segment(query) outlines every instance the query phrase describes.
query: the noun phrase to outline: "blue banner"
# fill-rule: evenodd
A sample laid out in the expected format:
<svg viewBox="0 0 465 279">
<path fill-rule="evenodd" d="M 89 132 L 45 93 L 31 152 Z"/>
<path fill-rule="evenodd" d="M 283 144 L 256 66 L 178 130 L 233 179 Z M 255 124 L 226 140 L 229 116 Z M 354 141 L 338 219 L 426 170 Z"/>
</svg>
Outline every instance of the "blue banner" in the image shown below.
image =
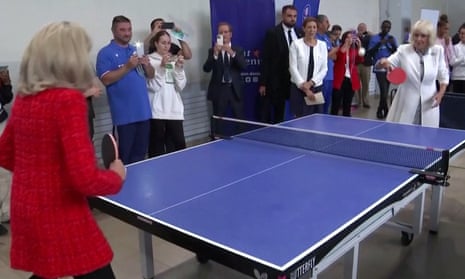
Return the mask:
<svg viewBox="0 0 465 279">
<path fill-rule="evenodd" d="M 296 26 L 301 27 L 304 19 L 310 16 L 315 18 L 318 14 L 320 0 L 294 0 L 293 3 L 297 10 L 297 19 Z"/>
<path fill-rule="evenodd" d="M 244 106 L 246 118 L 252 120 L 256 119 L 256 102 L 258 94 L 259 81 L 261 57 L 260 54 L 264 40 L 266 30 L 275 25 L 275 9 L 274 0 L 256 0 L 252 1 L 248 0 L 210 0 L 211 19 L 212 41 L 216 43 L 216 36 L 219 22 L 227 22 L 233 27 L 232 38 L 232 44 L 240 46 L 244 49 L 244 55 L 248 63 L 247 69 L 241 73 L 244 81 Z"/>
</svg>

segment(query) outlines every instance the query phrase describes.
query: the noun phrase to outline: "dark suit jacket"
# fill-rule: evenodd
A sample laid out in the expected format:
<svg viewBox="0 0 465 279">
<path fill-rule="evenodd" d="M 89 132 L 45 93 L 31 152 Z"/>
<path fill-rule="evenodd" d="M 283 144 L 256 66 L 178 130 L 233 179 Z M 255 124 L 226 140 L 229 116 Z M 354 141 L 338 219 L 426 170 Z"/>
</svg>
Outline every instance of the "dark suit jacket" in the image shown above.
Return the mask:
<svg viewBox="0 0 465 279">
<path fill-rule="evenodd" d="M 222 81 L 223 75 L 223 58 L 220 52 L 218 59 L 214 59 L 212 47 L 208 52 L 208 57 L 206 61 L 203 66 L 204 72 L 208 72 L 212 71 L 212 76 L 208 88 L 207 99 L 213 101 L 219 96 L 221 96 L 220 92 L 221 88 Z M 243 48 L 236 46 L 232 46 L 232 48 L 235 53 L 235 57 L 230 59 L 230 72 L 232 80 L 232 86 L 238 100 L 242 100 L 242 88 L 243 82 L 241 76 L 241 71 L 245 69 L 247 65 L 244 55 Z"/>
<path fill-rule="evenodd" d="M 273 103 L 280 102 L 284 102 L 289 97 L 290 85 L 289 60 L 289 49 L 282 25 L 282 23 L 280 23 L 267 31 L 263 48 L 262 53 L 260 84 L 266 86 L 267 95 L 271 97 Z M 298 38 L 303 36 L 302 30 L 298 28 L 293 28 Z"/>
</svg>

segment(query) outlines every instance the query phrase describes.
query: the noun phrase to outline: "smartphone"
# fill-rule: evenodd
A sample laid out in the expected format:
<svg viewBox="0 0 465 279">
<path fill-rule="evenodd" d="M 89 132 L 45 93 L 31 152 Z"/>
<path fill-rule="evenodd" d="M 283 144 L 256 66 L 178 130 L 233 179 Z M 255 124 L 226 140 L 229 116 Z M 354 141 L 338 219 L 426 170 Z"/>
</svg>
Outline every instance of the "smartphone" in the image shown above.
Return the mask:
<svg viewBox="0 0 465 279">
<path fill-rule="evenodd" d="M 217 45 L 218 45 L 222 46 L 223 44 L 223 36 L 222 34 L 218 34 L 217 37 Z"/>
<path fill-rule="evenodd" d="M 161 29 L 174 29 L 174 26 L 175 28 L 174 22 L 163 22 L 161 26 Z"/>
</svg>

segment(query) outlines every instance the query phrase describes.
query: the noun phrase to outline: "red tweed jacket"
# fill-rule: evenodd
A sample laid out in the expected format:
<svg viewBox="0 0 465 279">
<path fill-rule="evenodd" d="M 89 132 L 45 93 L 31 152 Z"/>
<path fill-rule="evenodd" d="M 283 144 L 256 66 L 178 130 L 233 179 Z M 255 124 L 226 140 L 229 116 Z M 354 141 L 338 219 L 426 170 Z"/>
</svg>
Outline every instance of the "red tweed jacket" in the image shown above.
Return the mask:
<svg viewBox="0 0 465 279">
<path fill-rule="evenodd" d="M 360 77 L 359 79 L 357 68 L 357 64 L 362 63 L 363 61 L 363 56 L 358 56 L 358 49 L 350 48 L 349 51 L 349 63 L 352 87 L 355 92 L 361 88 Z M 341 88 L 345 75 L 345 68 L 347 57 L 346 53 L 341 52 L 340 49 L 337 52 L 337 57 L 334 63 L 334 71 L 333 88 L 337 90 Z"/>
<path fill-rule="evenodd" d="M 116 194 L 121 188 L 122 180 L 115 172 L 98 168 L 89 134 L 86 102 L 82 92 L 70 89 L 58 88 L 46 90 L 31 96 L 18 96 L 13 105 L 11 116 L 0 139 L 0 166 L 13 172 L 11 202 L 11 229 L 12 241 L 10 254 L 12 268 L 28 271 L 45 278 L 54 278 L 88 273 L 106 265 L 111 261 L 113 255 L 110 247 L 92 215 L 86 197 L 94 195 Z"/>
</svg>

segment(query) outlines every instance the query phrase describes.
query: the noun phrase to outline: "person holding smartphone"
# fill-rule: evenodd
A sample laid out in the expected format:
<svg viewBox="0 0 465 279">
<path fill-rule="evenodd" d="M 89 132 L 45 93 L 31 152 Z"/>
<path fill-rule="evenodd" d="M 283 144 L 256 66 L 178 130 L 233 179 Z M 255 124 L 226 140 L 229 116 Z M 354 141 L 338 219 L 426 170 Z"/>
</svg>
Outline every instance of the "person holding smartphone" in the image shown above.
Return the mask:
<svg viewBox="0 0 465 279">
<path fill-rule="evenodd" d="M 184 149 L 186 145 L 183 127 L 184 113 L 184 105 L 181 97 L 181 93 L 187 83 L 186 76 L 184 69 L 184 60 L 182 55 L 174 56 L 169 53 L 171 42 L 171 38 L 167 31 L 160 31 L 152 38 L 151 42 L 156 48 L 155 52 L 149 54 L 150 63 L 155 70 L 155 74 L 154 78 L 147 81 L 149 97 L 151 106 L 152 118 L 150 121 L 150 136 L 148 152 L 149 157 L 153 157 L 179 150 Z"/>
<path fill-rule="evenodd" d="M 341 43 L 337 51 L 334 63 L 334 72 L 333 89 L 331 107 L 331 114 L 337 116 L 342 105 L 342 115 L 349 117 L 351 116 L 351 106 L 354 92 L 360 89 L 361 85 L 360 78 L 359 79 L 357 64 L 363 63 L 364 55 L 364 51 L 359 51 L 362 49 L 361 42 L 357 35 L 356 35 L 353 30 L 344 32 L 342 36 Z"/>
<path fill-rule="evenodd" d="M 247 64 L 242 47 L 232 44 L 231 40 L 233 35 L 232 26 L 226 22 L 220 22 L 218 25 L 218 37 L 213 47 L 208 50 L 208 56 L 203 66 L 203 71 L 207 73 L 212 72 L 208 88 L 207 99 L 213 103 L 213 114 L 217 116 L 226 116 L 229 108 L 231 108 L 234 117 L 240 119 L 244 119 L 243 102 L 243 80 L 241 76 L 241 71 L 246 68 Z M 217 135 L 224 132 L 219 122 L 211 122 L 211 136 L 213 140 Z M 219 40 L 223 38 L 222 42 Z"/>
<path fill-rule="evenodd" d="M 172 30 L 181 31 L 179 27 L 176 26 L 174 22 L 166 22 L 161 18 L 155 18 L 150 24 L 151 33 L 144 39 L 144 53 L 147 54 L 153 53 L 155 50 L 155 46 L 150 43 L 152 38 L 160 31 L 165 30 Z M 175 45 L 177 44 L 171 43 L 169 52 L 173 55 L 183 55 L 184 60 L 188 60 L 192 58 L 192 53 L 190 47 L 186 41 L 178 39 L 180 46 Z"/>
<path fill-rule="evenodd" d="M 150 121 L 151 115 L 146 80 L 154 77 L 154 70 L 150 63 L 149 58 L 145 55 L 141 56 L 137 55 L 137 47 L 130 44 L 132 37 L 132 25 L 130 19 L 122 15 L 113 17 L 111 30 L 113 34 L 113 39 L 98 52 L 96 63 L 96 73 L 100 80 L 106 88 L 107 96 L 112 119 L 112 124 L 117 128 L 119 155 L 125 164 L 136 162 L 145 159 L 148 147 L 148 141 L 150 129 Z"/>
</svg>

